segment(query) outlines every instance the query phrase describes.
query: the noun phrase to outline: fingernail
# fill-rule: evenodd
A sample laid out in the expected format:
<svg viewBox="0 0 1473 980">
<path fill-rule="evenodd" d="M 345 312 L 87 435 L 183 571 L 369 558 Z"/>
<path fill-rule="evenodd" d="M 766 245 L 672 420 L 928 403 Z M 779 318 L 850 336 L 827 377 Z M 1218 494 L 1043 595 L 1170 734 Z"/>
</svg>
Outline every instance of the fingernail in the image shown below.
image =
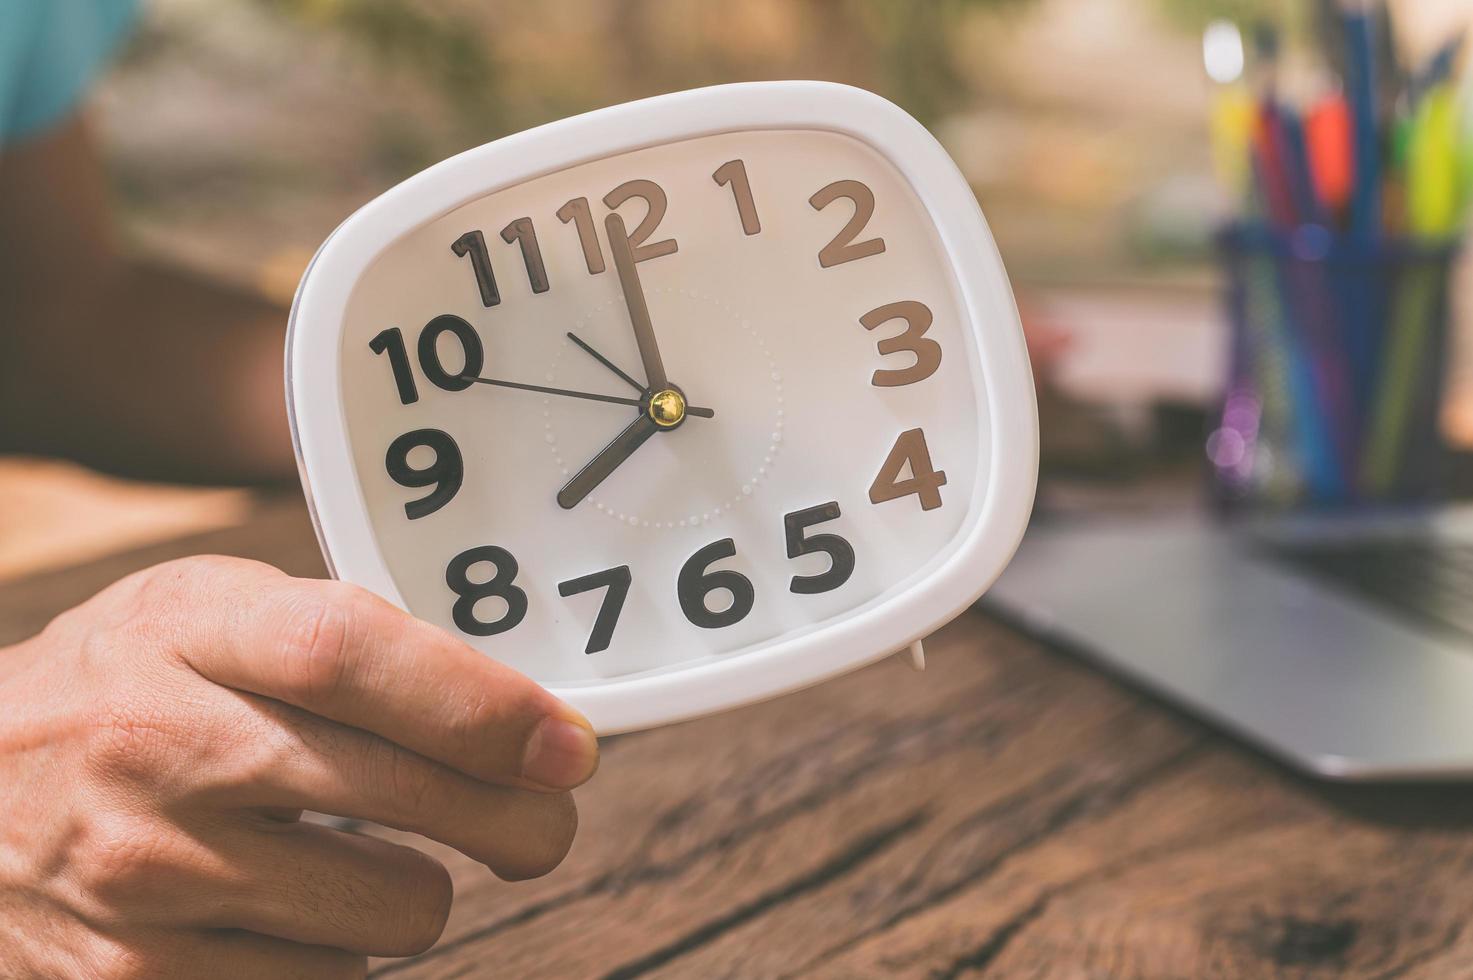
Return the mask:
<svg viewBox="0 0 1473 980">
<path fill-rule="evenodd" d="M 579 785 L 592 776 L 598 761 L 597 740 L 590 728 L 562 718 L 550 716 L 544 719 L 533 732 L 524 752 L 522 777 L 552 789 L 570 789 Z"/>
</svg>

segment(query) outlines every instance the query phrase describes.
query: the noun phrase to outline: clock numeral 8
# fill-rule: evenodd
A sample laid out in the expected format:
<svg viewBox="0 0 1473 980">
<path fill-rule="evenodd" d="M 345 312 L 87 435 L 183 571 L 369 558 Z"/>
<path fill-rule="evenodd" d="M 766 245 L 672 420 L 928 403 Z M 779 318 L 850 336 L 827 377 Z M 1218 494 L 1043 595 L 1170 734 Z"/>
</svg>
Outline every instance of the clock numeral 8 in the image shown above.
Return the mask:
<svg viewBox="0 0 1473 980">
<path fill-rule="evenodd" d="M 513 583 L 519 569 L 518 563 L 507 550 L 489 545 L 470 549 L 456 556 L 449 564 L 446 571 L 446 584 L 458 597 L 452 608 L 452 619 L 462 632 L 475 636 L 492 636 L 514 628 L 526 615 L 528 604 L 526 592 Z M 506 603 L 506 611 L 499 619 L 488 622 L 477 618 L 476 606 L 484 598 L 499 597 Z M 482 582 L 470 581 L 469 572 L 471 567 L 488 562 L 495 569 L 492 577 Z"/>
</svg>

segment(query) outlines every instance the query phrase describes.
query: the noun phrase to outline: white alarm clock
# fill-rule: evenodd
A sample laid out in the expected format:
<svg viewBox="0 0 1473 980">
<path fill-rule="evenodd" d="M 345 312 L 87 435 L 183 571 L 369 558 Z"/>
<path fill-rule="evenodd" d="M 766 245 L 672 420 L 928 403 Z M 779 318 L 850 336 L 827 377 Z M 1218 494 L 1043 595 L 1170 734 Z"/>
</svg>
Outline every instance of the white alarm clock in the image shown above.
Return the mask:
<svg viewBox="0 0 1473 980">
<path fill-rule="evenodd" d="M 1030 514 L 1037 467 L 1037 419 L 1027 354 L 1006 272 L 971 190 L 936 139 L 897 106 L 859 89 L 812 81 L 726 85 L 657 97 L 557 122 L 459 154 L 405 181 L 355 212 L 324 243 L 299 285 L 287 345 L 287 397 L 303 482 L 329 568 L 544 684 L 607 733 L 660 725 L 802 687 L 908 647 L 974 602 L 1009 561 Z"/>
</svg>

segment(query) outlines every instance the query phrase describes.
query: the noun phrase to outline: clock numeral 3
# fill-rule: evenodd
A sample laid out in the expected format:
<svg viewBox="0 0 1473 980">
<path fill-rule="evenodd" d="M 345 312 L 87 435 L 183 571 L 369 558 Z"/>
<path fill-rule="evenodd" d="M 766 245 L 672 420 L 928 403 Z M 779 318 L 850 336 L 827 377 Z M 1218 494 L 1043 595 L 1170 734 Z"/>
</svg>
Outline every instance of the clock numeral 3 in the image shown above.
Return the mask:
<svg viewBox="0 0 1473 980">
<path fill-rule="evenodd" d="M 568 597 L 599 588 L 607 588 L 585 648 L 585 654 L 598 653 L 608 648 L 631 585 L 632 577 L 629 565 L 622 565 L 560 583 L 558 589 L 560 596 Z"/>
<path fill-rule="evenodd" d="M 879 307 L 863 315 L 859 322 L 869 331 L 895 319 L 903 319 L 907 328 L 899 335 L 882 339 L 876 345 L 881 355 L 907 351 L 915 355 L 915 362 L 906 368 L 876 370 L 871 377 L 873 386 L 890 387 L 909 385 L 925 379 L 933 375 L 941 363 L 942 349 L 936 341 L 923 335 L 933 323 L 933 316 L 928 307 L 918 301 L 900 301 Z"/>
<path fill-rule="evenodd" d="M 410 521 L 422 518 L 440 509 L 452 500 L 463 483 L 464 470 L 462 456 L 453 438 L 444 431 L 427 428 L 412 431 L 397 437 L 390 445 L 386 453 L 385 462 L 387 473 L 397 483 L 410 489 L 432 486 L 436 488 L 427 496 L 404 504 L 405 513 Z M 417 469 L 411 466 L 408 458 L 411 450 L 424 446 L 434 451 L 434 460 L 428 467 Z"/>
<path fill-rule="evenodd" d="M 677 595 L 682 611 L 690 622 L 699 627 L 713 629 L 733 625 L 747 616 L 754 604 L 754 591 L 751 581 L 741 573 L 728 569 L 708 571 L 708 567 L 716 561 L 735 556 L 736 550 L 732 538 L 727 538 L 712 543 L 696 551 L 681 568 L 677 582 Z M 713 612 L 706 604 L 707 595 L 722 588 L 731 594 L 731 604 L 719 612 Z"/>
<path fill-rule="evenodd" d="M 831 565 L 827 571 L 813 575 L 794 575 L 790 583 L 790 591 L 796 594 L 819 594 L 837 589 L 848 581 L 855 568 L 855 553 L 849 542 L 837 534 L 824 533 L 807 536 L 804 530 L 814 525 L 838 519 L 842 515 L 837 501 L 829 502 L 786 514 L 783 518 L 787 549 L 787 557 L 791 559 L 814 553 L 828 553 Z"/>
<path fill-rule="evenodd" d="M 760 233 L 761 227 L 744 163 L 741 159 L 734 159 L 724 164 L 713 173 L 713 179 L 717 185 L 730 186 L 737 206 L 740 220 L 744 235 L 751 236 Z"/>
<path fill-rule="evenodd" d="M 923 510 L 931 510 L 943 506 L 939 489 L 948 483 L 944 471 L 935 470 L 922 429 L 914 428 L 902 432 L 882 465 L 879 473 L 869 490 L 869 499 L 875 504 L 914 494 L 918 496 Z M 907 464 L 911 471 L 911 477 L 902 479 L 902 473 Z"/>
<path fill-rule="evenodd" d="M 452 617 L 457 627 L 466 634 L 476 636 L 491 636 L 510 630 L 520 623 L 527 613 L 528 603 L 526 592 L 514 584 L 519 568 L 515 558 L 503 548 L 490 545 L 469 549 L 453 558 L 446 569 L 446 584 L 458 597 L 452 608 Z M 479 600 L 498 596 L 506 603 L 506 611 L 499 619 L 489 622 L 479 619 L 475 612 Z M 469 572 L 472 567 L 484 563 L 492 565 L 495 573 L 483 583 L 470 581 Z"/>
<path fill-rule="evenodd" d="M 822 210 L 840 198 L 848 198 L 854 205 L 854 212 L 850 219 L 832 240 L 819 251 L 818 258 L 821 267 L 826 268 L 884 252 L 885 241 L 878 237 L 855 243 L 854 239 L 862 232 L 873 214 L 875 205 L 874 194 L 868 186 L 858 180 L 840 180 L 823 187 L 809 198 L 809 203 L 816 210 Z"/>
</svg>

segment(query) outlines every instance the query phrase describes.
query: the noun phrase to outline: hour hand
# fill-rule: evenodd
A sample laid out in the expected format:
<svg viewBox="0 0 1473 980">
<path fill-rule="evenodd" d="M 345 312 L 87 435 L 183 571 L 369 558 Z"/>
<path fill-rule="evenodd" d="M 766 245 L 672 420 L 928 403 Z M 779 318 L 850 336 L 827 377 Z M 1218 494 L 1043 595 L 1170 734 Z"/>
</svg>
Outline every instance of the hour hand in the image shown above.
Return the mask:
<svg viewBox="0 0 1473 980">
<path fill-rule="evenodd" d="M 659 430 L 659 426 L 648 413 L 641 412 L 639 416 L 610 442 L 606 447 L 567 482 L 557 495 L 557 501 L 562 508 L 570 510 L 584 499 L 647 440 Z"/>
</svg>

